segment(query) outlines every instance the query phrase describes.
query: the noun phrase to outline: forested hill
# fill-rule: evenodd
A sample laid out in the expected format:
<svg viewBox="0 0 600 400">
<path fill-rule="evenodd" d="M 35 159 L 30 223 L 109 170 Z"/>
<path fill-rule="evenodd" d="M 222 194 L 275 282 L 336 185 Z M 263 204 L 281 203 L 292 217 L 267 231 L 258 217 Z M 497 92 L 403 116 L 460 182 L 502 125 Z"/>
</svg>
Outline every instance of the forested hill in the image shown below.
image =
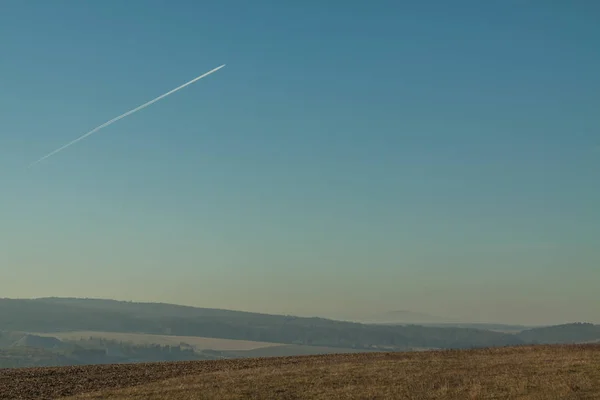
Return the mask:
<svg viewBox="0 0 600 400">
<path fill-rule="evenodd" d="M 450 327 L 392 326 L 372 325 L 337 321 L 320 318 L 307 318 L 180 306 L 168 304 L 124 302 L 109 300 L 57 298 L 45 298 L 32 300 L 0 299 L 0 329 L 10 331 L 48 332 L 65 331 L 102 331 L 181 335 L 298 344 L 355 348 L 375 348 L 397 350 L 416 348 L 460 348 L 516 345 L 535 342 L 535 333 L 528 335 L 518 335 L 475 329 Z"/>
<path fill-rule="evenodd" d="M 519 338 L 526 342 L 538 344 L 579 343 L 600 341 L 600 325 L 596 325 L 588 323 L 575 323 L 524 330 L 518 334 Z"/>
</svg>

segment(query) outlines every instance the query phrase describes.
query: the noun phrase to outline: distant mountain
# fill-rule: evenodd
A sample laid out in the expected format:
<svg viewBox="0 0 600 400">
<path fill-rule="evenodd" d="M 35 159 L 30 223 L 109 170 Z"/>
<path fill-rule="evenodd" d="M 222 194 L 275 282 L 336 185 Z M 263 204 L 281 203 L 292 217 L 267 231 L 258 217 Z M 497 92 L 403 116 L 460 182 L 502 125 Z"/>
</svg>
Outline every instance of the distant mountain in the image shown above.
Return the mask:
<svg viewBox="0 0 600 400">
<path fill-rule="evenodd" d="M 395 311 L 390 311 L 383 314 L 367 317 L 360 319 L 360 322 L 380 324 L 409 324 L 444 323 L 451 322 L 450 319 L 423 313 L 404 310 L 397 310 Z"/>
<path fill-rule="evenodd" d="M 238 317 L 245 316 L 253 318 L 264 316 L 272 316 L 268 314 L 245 312 L 222 309 L 204 308 L 163 303 L 150 303 L 126 301 L 121 301 L 109 299 L 79 298 L 70 298 L 49 297 L 35 299 L 31 300 L 50 304 L 81 307 L 87 309 L 115 312 L 126 313 L 134 315 L 138 317 L 150 316 L 155 317 L 159 316 L 166 317 L 229 317 L 233 316 Z"/>
<path fill-rule="evenodd" d="M 461 322 L 448 318 L 423 313 L 404 310 L 392 311 L 383 314 L 355 319 L 356 322 L 385 325 L 418 325 L 430 327 L 463 328 L 485 330 L 510 333 L 515 333 L 534 327 L 529 326 L 510 324 L 486 323 L 477 323 Z"/>
<path fill-rule="evenodd" d="M 573 343 L 595 342 L 600 341 L 600 325 L 596 325 L 588 323 L 573 323 L 554 326 L 544 327 L 525 330 L 516 335 L 522 340 L 529 343 L 544 344 Z"/>
<path fill-rule="evenodd" d="M 532 326 L 519 325 L 505 324 L 483 323 L 426 323 L 422 326 L 439 327 L 446 327 L 467 328 L 485 330 L 500 332 L 511 333 L 517 333 L 527 329 L 535 328 Z"/>
</svg>

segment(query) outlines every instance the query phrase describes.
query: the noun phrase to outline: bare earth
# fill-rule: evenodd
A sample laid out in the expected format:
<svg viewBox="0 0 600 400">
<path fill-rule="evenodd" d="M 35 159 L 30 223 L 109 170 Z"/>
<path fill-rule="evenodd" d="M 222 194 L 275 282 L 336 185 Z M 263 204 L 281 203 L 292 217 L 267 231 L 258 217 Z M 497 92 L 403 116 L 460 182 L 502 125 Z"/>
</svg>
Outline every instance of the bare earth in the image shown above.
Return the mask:
<svg viewBox="0 0 600 400">
<path fill-rule="evenodd" d="M 600 345 L 574 345 L 570 346 L 528 346 L 509 348 L 399 353 L 367 353 L 336 355 L 190 362 L 0 370 L 0 399 L 47 399 L 70 395 L 72 399 L 222 399 L 249 398 L 306 399 L 441 399 L 600 399 Z"/>
</svg>

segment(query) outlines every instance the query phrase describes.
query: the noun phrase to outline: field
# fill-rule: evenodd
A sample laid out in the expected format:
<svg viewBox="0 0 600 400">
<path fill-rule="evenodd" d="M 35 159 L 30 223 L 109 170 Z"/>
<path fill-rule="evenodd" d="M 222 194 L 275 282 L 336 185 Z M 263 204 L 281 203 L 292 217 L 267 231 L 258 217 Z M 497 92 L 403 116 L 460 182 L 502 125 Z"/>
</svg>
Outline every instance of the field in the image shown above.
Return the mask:
<svg viewBox="0 0 600 400">
<path fill-rule="evenodd" d="M 131 343 L 138 345 L 144 345 L 151 344 L 176 346 L 183 342 L 192 347 L 197 351 L 206 350 L 229 351 L 246 351 L 278 346 L 283 344 L 240 340 L 223 339 L 188 336 L 178 336 L 112 332 L 84 331 L 77 331 L 75 332 L 37 333 L 31 333 L 40 336 L 55 337 L 62 340 L 70 340 L 87 339 L 91 337 L 113 340 Z"/>
<path fill-rule="evenodd" d="M 372 399 L 479 399 L 484 398 L 541 399 L 600 399 L 600 345 L 561 345 L 557 346 L 529 346 L 504 348 L 396 353 L 373 353 L 191 362 L 165 363 L 0 370 L 0 399 L 58 398 L 79 399 L 223 399 L 248 398 L 315 399 L 367 398 Z"/>
<path fill-rule="evenodd" d="M 333 347 L 301 345 L 295 345 L 239 340 L 198 337 L 192 336 L 182 336 L 127 333 L 91 331 L 78 331 L 74 332 L 40 333 L 30 333 L 39 336 L 53 337 L 63 340 L 72 340 L 87 339 L 91 337 L 120 341 L 137 345 L 167 345 L 176 346 L 184 342 L 198 352 L 205 350 L 219 351 L 226 358 L 284 357 L 289 356 L 314 355 L 338 353 L 353 353 L 366 352 L 370 350 Z"/>
</svg>

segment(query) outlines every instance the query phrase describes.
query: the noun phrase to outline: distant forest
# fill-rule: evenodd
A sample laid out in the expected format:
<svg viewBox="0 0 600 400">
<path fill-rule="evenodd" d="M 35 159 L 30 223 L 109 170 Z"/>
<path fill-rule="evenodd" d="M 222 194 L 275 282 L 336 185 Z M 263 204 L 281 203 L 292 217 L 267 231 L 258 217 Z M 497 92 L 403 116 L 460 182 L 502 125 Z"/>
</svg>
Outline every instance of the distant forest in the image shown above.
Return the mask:
<svg viewBox="0 0 600 400">
<path fill-rule="evenodd" d="M 9 332 L 0 332 L 0 368 L 9 368 L 76 365 L 105 364 L 171 361 L 206 360 L 219 358 L 210 354 L 198 353 L 188 346 L 144 345 L 136 345 L 128 343 L 91 337 L 87 339 L 61 341 L 55 338 Z"/>
</svg>

